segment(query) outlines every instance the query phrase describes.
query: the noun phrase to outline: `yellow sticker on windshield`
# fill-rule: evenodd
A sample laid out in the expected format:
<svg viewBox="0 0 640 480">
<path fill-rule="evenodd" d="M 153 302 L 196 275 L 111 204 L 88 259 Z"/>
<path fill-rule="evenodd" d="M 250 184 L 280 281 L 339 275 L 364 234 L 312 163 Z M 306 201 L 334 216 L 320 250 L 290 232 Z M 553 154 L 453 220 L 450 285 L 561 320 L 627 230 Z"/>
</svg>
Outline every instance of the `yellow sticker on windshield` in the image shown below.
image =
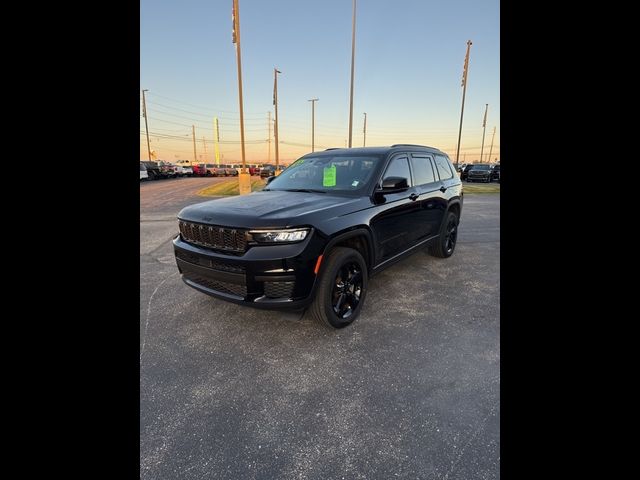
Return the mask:
<svg viewBox="0 0 640 480">
<path fill-rule="evenodd" d="M 325 167 L 323 170 L 323 187 L 334 187 L 336 184 L 336 168 L 334 164 L 329 167 Z"/>
</svg>

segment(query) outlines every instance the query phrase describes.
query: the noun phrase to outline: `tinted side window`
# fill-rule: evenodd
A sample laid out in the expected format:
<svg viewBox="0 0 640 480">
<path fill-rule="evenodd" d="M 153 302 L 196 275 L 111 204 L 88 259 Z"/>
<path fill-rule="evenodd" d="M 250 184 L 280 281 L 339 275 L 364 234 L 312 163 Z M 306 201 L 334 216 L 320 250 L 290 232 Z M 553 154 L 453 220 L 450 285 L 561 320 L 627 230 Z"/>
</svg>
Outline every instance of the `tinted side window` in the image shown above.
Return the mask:
<svg viewBox="0 0 640 480">
<path fill-rule="evenodd" d="M 424 156 L 418 156 L 412 155 L 411 163 L 413 171 L 414 177 L 414 185 L 422 185 L 436 181 L 431 163 L 428 157 Z"/>
<path fill-rule="evenodd" d="M 453 176 L 452 170 L 446 157 L 438 155 L 434 155 L 435 162 L 440 178 L 440 180 L 444 180 L 452 178 Z"/>
<path fill-rule="evenodd" d="M 383 179 L 390 177 L 401 177 L 406 178 L 409 186 L 412 186 L 411 177 L 408 161 L 407 157 L 402 156 L 394 158 L 388 166 Z"/>
</svg>

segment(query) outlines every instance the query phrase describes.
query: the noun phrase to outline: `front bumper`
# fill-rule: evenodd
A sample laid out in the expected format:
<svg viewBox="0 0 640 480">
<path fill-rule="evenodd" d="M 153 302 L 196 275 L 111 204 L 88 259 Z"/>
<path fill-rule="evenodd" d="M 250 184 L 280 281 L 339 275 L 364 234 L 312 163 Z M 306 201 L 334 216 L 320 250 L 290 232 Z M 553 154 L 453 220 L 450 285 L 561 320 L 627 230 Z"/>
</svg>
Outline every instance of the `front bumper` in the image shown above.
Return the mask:
<svg viewBox="0 0 640 480">
<path fill-rule="evenodd" d="M 322 252 L 324 243 L 318 234 L 313 231 L 303 242 L 284 245 L 252 246 L 241 257 L 197 246 L 183 241 L 180 234 L 173 239 L 176 262 L 184 282 L 193 288 L 208 295 L 235 303 L 270 309 L 295 308 L 302 308 L 312 302 L 316 277 L 314 270 L 318 257 Z"/>
<path fill-rule="evenodd" d="M 468 174 L 467 179 L 474 180 L 486 180 L 492 177 L 489 175 L 469 175 Z"/>
</svg>

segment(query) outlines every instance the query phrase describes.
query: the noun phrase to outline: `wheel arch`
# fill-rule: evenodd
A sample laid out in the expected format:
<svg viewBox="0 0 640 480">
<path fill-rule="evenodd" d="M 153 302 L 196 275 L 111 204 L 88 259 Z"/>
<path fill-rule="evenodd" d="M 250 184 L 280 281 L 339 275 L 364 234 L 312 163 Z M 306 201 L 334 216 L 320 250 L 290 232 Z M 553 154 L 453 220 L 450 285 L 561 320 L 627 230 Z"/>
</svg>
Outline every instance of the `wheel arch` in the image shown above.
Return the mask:
<svg viewBox="0 0 640 480">
<path fill-rule="evenodd" d="M 368 272 L 370 272 L 374 263 L 375 255 L 373 236 L 370 230 L 365 226 L 358 226 L 346 231 L 335 235 L 326 245 L 322 253 L 323 257 L 327 255 L 331 249 L 337 246 L 342 246 L 354 249 L 360 252 L 365 260 Z M 318 277 L 321 273 L 322 267 L 318 273 Z"/>
</svg>

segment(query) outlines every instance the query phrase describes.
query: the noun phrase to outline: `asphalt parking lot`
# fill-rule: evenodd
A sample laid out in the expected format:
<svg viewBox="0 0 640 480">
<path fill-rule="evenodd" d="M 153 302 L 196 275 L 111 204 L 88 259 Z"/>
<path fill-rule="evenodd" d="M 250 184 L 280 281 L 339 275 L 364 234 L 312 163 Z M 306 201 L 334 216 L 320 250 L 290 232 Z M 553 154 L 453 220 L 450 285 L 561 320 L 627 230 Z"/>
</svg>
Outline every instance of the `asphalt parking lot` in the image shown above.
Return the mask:
<svg viewBox="0 0 640 480">
<path fill-rule="evenodd" d="M 392 479 L 498 479 L 500 475 L 500 259 L 500 194 L 466 195 L 456 252 L 450 259 L 437 259 L 421 251 L 373 278 L 361 316 L 353 325 L 337 332 L 319 326 L 301 314 L 257 310 L 214 299 L 189 288 L 180 281 L 170 242 L 177 231 L 176 214 L 184 205 L 207 199 L 195 196 L 195 191 L 219 179 L 186 178 L 141 184 L 140 243 L 140 479 Z"/>
</svg>

